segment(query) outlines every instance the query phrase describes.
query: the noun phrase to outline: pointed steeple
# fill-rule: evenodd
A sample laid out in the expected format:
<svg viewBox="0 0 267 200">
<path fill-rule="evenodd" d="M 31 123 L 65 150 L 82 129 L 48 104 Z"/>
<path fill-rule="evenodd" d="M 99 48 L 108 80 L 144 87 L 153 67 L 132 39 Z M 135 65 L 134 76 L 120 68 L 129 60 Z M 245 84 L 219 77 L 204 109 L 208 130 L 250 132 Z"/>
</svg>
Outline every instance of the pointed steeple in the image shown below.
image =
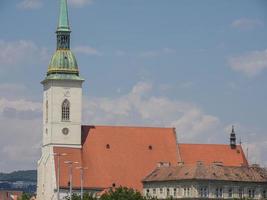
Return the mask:
<svg viewBox="0 0 267 200">
<path fill-rule="evenodd" d="M 60 2 L 60 11 L 58 25 L 56 32 L 57 38 L 57 46 L 56 51 L 52 57 L 52 58 L 49 65 L 47 75 L 45 80 L 57 79 L 78 80 L 83 80 L 79 75 L 79 71 L 77 62 L 75 56 L 71 50 L 70 47 L 70 33 L 71 33 L 69 24 L 68 13 L 68 9 L 67 0 L 59 0 Z"/>
<path fill-rule="evenodd" d="M 230 145 L 232 149 L 236 148 L 236 136 L 234 126 L 232 126 L 232 131 L 230 135 Z"/>
<path fill-rule="evenodd" d="M 68 11 L 67 0 L 60 0 L 60 12 L 58 25 L 57 29 L 57 33 L 59 31 L 65 31 L 70 32 L 69 22 L 68 15 Z"/>
</svg>

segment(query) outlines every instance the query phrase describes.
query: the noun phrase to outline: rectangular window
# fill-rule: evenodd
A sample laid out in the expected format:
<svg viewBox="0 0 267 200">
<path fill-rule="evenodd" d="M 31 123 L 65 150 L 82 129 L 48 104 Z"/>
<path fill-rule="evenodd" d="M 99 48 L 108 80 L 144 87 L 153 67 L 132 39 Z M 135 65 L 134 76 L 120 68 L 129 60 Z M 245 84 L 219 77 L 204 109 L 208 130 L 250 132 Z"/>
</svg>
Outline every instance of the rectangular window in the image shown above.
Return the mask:
<svg viewBox="0 0 267 200">
<path fill-rule="evenodd" d="M 217 198 L 223 197 L 223 189 L 221 188 L 216 188 L 215 194 Z"/>
<path fill-rule="evenodd" d="M 153 191 L 153 195 L 156 195 L 156 189 L 154 187 Z"/>
<path fill-rule="evenodd" d="M 208 197 L 208 188 L 206 187 L 201 187 L 200 190 L 200 197 Z"/>
<path fill-rule="evenodd" d="M 170 195 L 170 190 L 171 189 L 167 188 L 167 197 L 171 196 Z"/>
<path fill-rule="evenodd" d="M 255 189 L 250 189 L 248 190 L 249 196 L 249 198 L 254 198 L 255 196 Z"/>
<path fill-rule="evenodd" d="M 267 194 L 266 190 L 263 190 L 262 194 L 262 198 L 267 198 Z"/>
<path fill-rule="evenodd" d="M 244 191 L 243 188 L 240 188 L 239 191 L 239 198 L 243 198 Z"/>
<path fill-rule="evenodd" d="M 160 194 L 164 193 L 163 192 L 163 189 L 161 187 L 160 189 Z"/>
<path fill-rule="evenodd" d="M 228 191 L 228 197 L 231 198 L 233 197 L 233 191 L 231 187 Z"/>
<path fill-rule="evenodd" d="M 149 196 L 149 189 L 146 190 L 146 195 Z"/>
<path fill-rule="evenodd" d="M 175 187 L 173 190 L 173 194 L 176 198 L 177 194 L 177 189 Z"/>
<path fill-rule="evenodd" d="M 190 197 L 191 195 L 191 188 L 187 187 L 185 187 L 184 190 L 184 197 Z"/>
</svg>

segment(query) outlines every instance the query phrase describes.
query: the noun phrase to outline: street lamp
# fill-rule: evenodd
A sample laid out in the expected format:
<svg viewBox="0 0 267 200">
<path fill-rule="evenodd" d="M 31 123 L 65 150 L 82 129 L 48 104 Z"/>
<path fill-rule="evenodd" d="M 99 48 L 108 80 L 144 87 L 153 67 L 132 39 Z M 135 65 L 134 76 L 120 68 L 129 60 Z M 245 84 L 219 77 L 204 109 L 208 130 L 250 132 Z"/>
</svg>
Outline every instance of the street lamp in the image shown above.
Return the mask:
<svg viewBox="0 0 267 200">
<path fill-rule="evenodd" d="M 65 156 L 68 154 L 64 153 L 56 153 L 52 154 L 56 157 L 57 157 L 57 200 L 60 200 L 60 158 L 61 156 Z"/>
<path fill-rule="evenodd" d="M 68 169 L 69 179 L 70 187 L 69 185 L 70 200 L 72 200 L 72 170 L 73 164 L 77 164 L 80 162 L 67 161 L 63 162 L 68 165 Z"/>
<path fill-rule="evenodd" d="M 87 170 L 89 168 L 87 167 L 77 167 L 75 168 L 80 170 L 80 175 L 81 183 L 80 187 L 81 185 L 81 200 L 83 200 L 83 192 L 84 178 L 84 170 Z"/>
</svg>

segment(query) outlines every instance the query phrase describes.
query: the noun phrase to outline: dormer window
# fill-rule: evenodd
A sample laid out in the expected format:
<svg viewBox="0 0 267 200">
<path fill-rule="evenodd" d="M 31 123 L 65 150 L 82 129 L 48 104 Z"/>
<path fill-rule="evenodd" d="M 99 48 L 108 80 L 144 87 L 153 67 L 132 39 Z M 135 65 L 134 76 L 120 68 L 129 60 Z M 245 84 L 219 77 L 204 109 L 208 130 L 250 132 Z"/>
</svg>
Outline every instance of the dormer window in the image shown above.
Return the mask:
<svg viewBox="0 0 267 200">
<path fill-rule="evenodd" d="M 62 104 L 62 121 L 69 121 L 70 119 L 70 102 L 66 99 L 65 99 Z"/>
</svg>

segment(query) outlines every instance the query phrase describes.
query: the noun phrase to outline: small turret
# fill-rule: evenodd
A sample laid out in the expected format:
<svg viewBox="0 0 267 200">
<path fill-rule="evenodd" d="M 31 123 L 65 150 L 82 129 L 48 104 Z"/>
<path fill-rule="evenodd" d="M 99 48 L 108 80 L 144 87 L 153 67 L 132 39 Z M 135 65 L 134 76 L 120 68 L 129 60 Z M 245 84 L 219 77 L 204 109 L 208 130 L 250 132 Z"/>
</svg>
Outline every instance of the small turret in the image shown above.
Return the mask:
<svg viewBox="0 0 267 200">
<path fill-rule="evenodd" d="M 236 147 L 236 136 L 234 128 L 234 126 L 232 126 L 232 131 L 230 135 L 230 145 L 232 149 L 235 149 Z"/>
</svg>

